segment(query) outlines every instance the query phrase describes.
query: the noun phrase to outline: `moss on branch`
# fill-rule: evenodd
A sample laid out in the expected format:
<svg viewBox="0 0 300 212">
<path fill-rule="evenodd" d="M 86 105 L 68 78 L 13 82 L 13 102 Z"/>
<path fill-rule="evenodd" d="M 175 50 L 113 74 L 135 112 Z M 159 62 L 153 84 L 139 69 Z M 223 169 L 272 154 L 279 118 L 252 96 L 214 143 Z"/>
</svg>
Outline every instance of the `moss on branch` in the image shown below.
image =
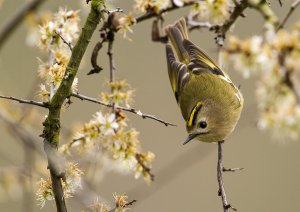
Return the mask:
<svg viewBox="0 0 300 212">
<path fill-rule="evenodd" d="M 64 198 L 63 197 L 63 191 L 61 182 L 62 174 L 65 170 L 57 170 L 57 164 L 53 164 L 59 162 L 58 154 L 52 154 L 56 152 L 59 144 L 60 126 L 60 118 L 61 108 L 64 102 L 71 94 L 71 87 L 73 83 L 75 77 L 78 71 L 79 66 L 92 36 L 98 24 L 102 18 L 103 9 L 105 8 L 105 0 L 92 0 L 91 5 L 91 9 L 78 40 L 72 51 L 72 53 L 67 68 L 66 68 L 64 77 L 58 89 L 50 101 L 48 106 L 49 110 L 48 116 L 43 124 L 44 126 L 43 136 L 45 140 L 44 141 L 44 148 L 47 155 L 48 161 L 48 167 L 50 171 L 53 189 L 57 210 L 58 211 L 67 211 Z"/>
</svg>

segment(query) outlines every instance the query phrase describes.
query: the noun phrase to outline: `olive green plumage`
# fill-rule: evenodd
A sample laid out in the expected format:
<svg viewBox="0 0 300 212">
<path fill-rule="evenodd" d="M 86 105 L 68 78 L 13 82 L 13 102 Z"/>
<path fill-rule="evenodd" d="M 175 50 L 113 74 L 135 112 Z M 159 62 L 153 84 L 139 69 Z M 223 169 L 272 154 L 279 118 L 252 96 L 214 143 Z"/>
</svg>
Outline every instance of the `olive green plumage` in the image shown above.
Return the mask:
<svg viewBox="0 0 300 212">
<path fill-rule="evenodd" d="M 243 106 L 243 99 L 242 95 L 236 86 L 232 82 L 225 72 L 224 72 L 201 50 L 190 41 L 188 39 L 188 35 L 185 20 L 182 18 L 173 25 L 169 25 L 166 29 L 167 34 L 176 53 L 178 60 L 175 57 L 171 45 L 167 44 L 166 49 L 168 71 L 172 89 L 176 99 L 181 109 L 182 114 L 187 123 L 187 130 L 189 135 L 184 144 L 195 138 L 204 142 L 216 142 L 225 140 L 234 129 L 240 116 Z"/>
</svg>

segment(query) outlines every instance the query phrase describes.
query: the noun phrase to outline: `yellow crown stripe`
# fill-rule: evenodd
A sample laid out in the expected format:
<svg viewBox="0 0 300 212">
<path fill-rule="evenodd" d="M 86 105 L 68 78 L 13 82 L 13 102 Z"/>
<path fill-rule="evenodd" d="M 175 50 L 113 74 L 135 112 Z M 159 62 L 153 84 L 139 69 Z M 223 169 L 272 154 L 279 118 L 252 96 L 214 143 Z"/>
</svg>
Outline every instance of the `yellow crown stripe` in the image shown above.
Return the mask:
<svg viewBox="0 0 300 212">
<path fill-rule="evenodd" d="M 196 112 L 199 108 L 200 107 L 202 106 L 202 102 L 198 102 L 194 107 L 195 108 L 193 108 L 188 120 L 188 127 L 191 127 L 193 123 L 194 118 L 197 118 L 195 117 L 194 117 Z"/>
</svg>

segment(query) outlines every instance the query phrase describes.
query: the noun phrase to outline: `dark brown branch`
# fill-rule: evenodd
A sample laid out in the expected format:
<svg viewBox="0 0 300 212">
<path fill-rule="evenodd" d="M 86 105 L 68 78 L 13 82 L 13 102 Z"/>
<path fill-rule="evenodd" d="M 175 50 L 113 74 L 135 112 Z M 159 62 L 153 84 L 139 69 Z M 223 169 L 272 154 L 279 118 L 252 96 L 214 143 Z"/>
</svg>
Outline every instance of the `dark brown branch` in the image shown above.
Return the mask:
<svg viewBox="0 0 300 212">
<path fill-rule="evenodd" d="M 230 16 L 230 17 L 222 26 L 214 28 L 217 35 L 215 38 L 217 45 L 222 46 L 223 46 L 226 35 L 227 32 L 230 28 L 236 21 L 238 17 L 242 16 L 243 13 L 245 9 L 249 6 L 248 4 L 248 0 L 242 0 L 240 3 L 236 4 L 236 5 L 233 11 Z"/>
<path fill-rule="evenodd" d="M 181 8 L 182 8 L 193 5 L 196 2 L 190 1 L 192 2 L 185 2 L 183 6 L 179 7 L 174 4 L 171 4 L 173 5 L 169 7 L 160 11 L 159 13 L 154 12 L 156 11 L 151 11 L 143 15 L 136 18 L 136 23 L 138 23 L 149 19 L 155 17 L 160 16 L 165 13 L 168 12 Z"/>
<path fill-rule="evenodd" d="M 278 30 L 282 29 L 286 23 L 288 19 L 289 19 L 291 15 L 299 4 L 300 4 L 300 0 L 295 0 L 292 4 L 289 11 L 288 12 L 278 27 Z"/>
<path fill-rule="evenodd" d="M 140 110 L 133 108 L 124 107 L 120 106 L 116 106 L 116 109 L 118 109 L 129 112 L 133 113 L 140 116 L 145 119 L 147 118 L 152 119 L 161 123 L 162 123 L 166 126 L 178 126 L 176 125 L 171 123 L 163 120 L 152 115 L 142 113 Z M 113 105 L 109 103 L 106 103 L 90 97 L 88 97 L 78 93 L 72 93 L 72 97 L 73 96 L 79 99 L 84 100 L 98 104 L 108 107 L 113 107 Z"/>
<path fill-rule="evenodd" d="M 110 83 L 116 82 L 115 81 L 115 74 L 116 70 L 113 55 L 113 45 L 115 36 L 115 32 L 113 30 L 109 30 L 107 36 L 108 43 L 108 47 L 107 54 L 109 58 L 109 67 L 110 79 Z M 112 112 L 114 112 L 116 116 L 116 109 L 117 104 L 114 102 L 112 102 Z M 113 19 L 114 14 L 112 12 L 111 16 Z M 113 89 L 111 89 L 112 94 L 113 93 Z"/>
<path fill-rule="evenodd" d="M 291 90 L 295 97 L 298 104 L 300 104 L 300 86 L 299 82 L 296 77 L 294 72 L 287 70 L 285 63 L 286 57 L 286 55 L 284 54 L 279 54 L 278 59 L 280 71 L 282 73 L 284 73 L 283 79 L 283 83 Z"/>
<path fill-rule="evenodd" d="M 223 211 L 226 212 L 231 208 L 232 210 L 237 211 L 237 210 L 230 205 L 227 200 L 225 189 L 224 187 L 223 172 L 224 167 L 223 166 L 222 149 L 222 143 L 225 141 L 221 141 L 219 142 L 218 143 L 218 154 L 217 171 L 217 176 L 219 187 L 218 195 L 221 197 L 223 206 Z"/>
<path fill-rule="evenodd" d="M 40 102 L 32 100 L 26 100 L 19 98 L 8 96 L 6 96 L 0 95 L 0 98 L 5 99 L 16 101 L 20 103 L 33 105 L 45 108 L 48 108 L 48 103 L 44 102 Z"/>
<path fill-rule="evenodd" d="M 113 53 L 113 47 L 114 39 L 115 35 L 113 31 L 110 30 L 108 33 L 107 37 L 108 41 L 108 47 L 107 54 L 109 58 L 109 64 L 110 78 L 110 82 L 114 82 L 115 80 L 115 72 L 116 70 L 114 62 Z"/>
<path fill-rule="evenodd" d="M 167 35 L 160 35 L 159 24 L 159 19 L 155 19 L 152 24 L 151 37 L 152 41 L 155 42 L 167 43 L 168 42 L 168 38 Z"/>
<path fill-rule="evenodd" d="M 32 0 L 24 5 L 20 10 L 15 13 L 13 17 L 9 20 L 7 22 L 0 32 L 0 49 L 13 31 L 19 26 L 28 13 L 29 13 L 36 10 L 39 6 L 41 6 L 44 1 L 45 3 L 45 0 Z"/>
<path fill-rule="evenodd" d="M 93 69 L 88 72 L 87 75 L 96 74 L 94 73 L 99 73 L 104 69 L 98 65 L 97 62 L 98 54 L 103 45 L 104 40 L 101 40 L 103 41 L 97 43 L 94 48 L 92 54 L 91 59 L 91 63 L 93 67 Z"/>
</svg>

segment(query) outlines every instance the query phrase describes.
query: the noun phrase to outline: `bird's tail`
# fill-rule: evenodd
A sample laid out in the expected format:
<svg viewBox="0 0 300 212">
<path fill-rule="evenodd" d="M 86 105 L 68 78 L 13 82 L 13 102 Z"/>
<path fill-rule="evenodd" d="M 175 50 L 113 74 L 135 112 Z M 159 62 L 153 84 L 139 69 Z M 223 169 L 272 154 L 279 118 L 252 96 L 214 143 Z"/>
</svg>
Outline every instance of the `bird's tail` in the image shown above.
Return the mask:
<svg viewBox="0 0 300 212">
<path fill-rule="evenodd" d="M 189 58 L 188 53 L 184 47 L 183 45 L 183 41 L 184 39 L 188 40 L 188 34 L 186 24 L 186 22 L 184 18 L 182 18 L 175 23 L 176 24 L 168 25 L 166 28 L 166 32 L 176 52 L 178 58 L 180 62 L 187 64 L 189 63 Z"/>
</svg>

